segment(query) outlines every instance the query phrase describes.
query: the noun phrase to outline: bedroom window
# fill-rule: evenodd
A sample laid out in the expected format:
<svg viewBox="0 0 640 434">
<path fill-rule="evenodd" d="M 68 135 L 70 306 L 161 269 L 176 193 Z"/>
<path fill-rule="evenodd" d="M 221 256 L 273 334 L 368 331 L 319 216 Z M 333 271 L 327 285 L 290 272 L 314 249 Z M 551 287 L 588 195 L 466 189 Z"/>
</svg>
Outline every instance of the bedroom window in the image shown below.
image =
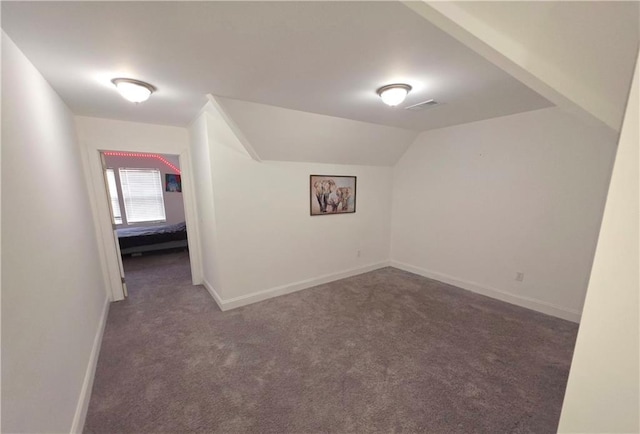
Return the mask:
<svg viewBox="0 0 640 434">
<path fill-rule="evenodd" d="M 127 223 L 133 223 L 166 221 L 165 209 L 163 197 L 163 191 L 160 171 L 155 169 L 119 169 L 120 180 Z"/>
<path fill-rule="evenodd" d="M 123 222 L 120 208 L 118 195 L 116 183 L 115 174 L 113 169 L 106 169 L 106 173 L 108 185 L 108 190 L 110 198 L 113 215 L 113 224 L 122 224 Z"/>
</svg>

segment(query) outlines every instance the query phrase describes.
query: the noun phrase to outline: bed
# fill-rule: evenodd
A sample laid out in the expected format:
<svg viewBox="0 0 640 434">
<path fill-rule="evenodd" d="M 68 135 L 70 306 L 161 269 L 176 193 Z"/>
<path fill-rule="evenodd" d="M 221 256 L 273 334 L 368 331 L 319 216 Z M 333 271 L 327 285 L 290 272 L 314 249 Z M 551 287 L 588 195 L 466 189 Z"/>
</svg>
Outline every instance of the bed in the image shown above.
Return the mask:
<svg viewBox="0 0 640 434">
<path fill-rule="evenodd" d="M 119 241 L 121 254 L 127 254 L 140 253 L 152 251 L 188 247 L 186 225 L 185 221 L 175 224 L 169 224 L 139 227 L 134 227 L 118 229 L 116 231 Z"/>
</svg>

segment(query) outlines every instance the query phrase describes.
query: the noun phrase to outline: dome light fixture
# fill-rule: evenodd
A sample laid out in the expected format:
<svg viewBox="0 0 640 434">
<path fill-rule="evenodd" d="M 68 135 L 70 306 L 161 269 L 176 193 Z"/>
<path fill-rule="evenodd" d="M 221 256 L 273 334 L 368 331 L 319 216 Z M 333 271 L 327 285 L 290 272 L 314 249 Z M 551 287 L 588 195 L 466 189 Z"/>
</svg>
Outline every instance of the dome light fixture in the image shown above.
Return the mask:
<svg viewBox="0 0 640 434">
<path fill-rule="evenodd" d="M 407 84 L 391 84 L 382 87 L 377 90 L 377 93 L 380 97 L 384 103 L 390 106 L 396 106 L 404 101 L 406 97 L 413 87 Z"/>
<path fill-rule="evenodd" d="M 111 80 L 122 97 L 131 102 L 136 103 L 145 102 L 156 89 L 155 87 L 148 83 L 134 79 L 124 78 L 116 78 Z"/>
</svg>

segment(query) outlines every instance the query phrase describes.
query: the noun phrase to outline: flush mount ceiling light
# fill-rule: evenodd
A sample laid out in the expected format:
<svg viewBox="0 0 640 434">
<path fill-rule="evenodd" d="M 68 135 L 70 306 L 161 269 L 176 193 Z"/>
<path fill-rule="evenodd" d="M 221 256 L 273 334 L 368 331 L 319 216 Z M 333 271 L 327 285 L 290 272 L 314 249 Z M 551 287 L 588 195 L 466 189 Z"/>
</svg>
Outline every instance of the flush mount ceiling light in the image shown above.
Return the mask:
<svg viewBox="0 0 640 434">
<path fill-rule="evenodd" d="M 112 80 L 111 80 L 123 98 L 135 103 L 145 102 L 156 89 L 154 86 L 145 82 L 137 80 L 125 78 L 117 78 Z"/>
<path fill-rule="evenodd" d="M 404 101 L 407 95 L 412 88 L 409 84 L 391 84 L 382 87 L 377 90 L 377 93 L 380 97 L 384 103 L 390 106 L 396 106 Z"/>
</svg>

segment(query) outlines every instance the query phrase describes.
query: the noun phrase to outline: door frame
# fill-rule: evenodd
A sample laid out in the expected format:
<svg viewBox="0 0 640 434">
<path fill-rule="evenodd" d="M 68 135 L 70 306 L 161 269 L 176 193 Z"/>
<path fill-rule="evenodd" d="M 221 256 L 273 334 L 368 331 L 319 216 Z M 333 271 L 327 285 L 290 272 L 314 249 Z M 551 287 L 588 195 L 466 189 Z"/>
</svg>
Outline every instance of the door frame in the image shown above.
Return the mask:
<svg viewBox="0 0 640 434">
<path fill-rule="evenodd" d="M 94 206 L 98 235 L 98 247 L 100 251 L 105 283 L 111 302 L 125 299 L 125 289 L 122 281 L 119 255 L 113 232 L 110 203 L 102 162 L 102 152 L 111 151 L 178 155 L 179 159 L 181 175 L 183 204 L 184 208 L 192 279 L 193 285 L 202 284 L 202 264 L 194 189 L 192 166 L 188 148 L 176 153 L 164 150 L 153 151 L 146 146 L 138 147 L 130 144 L 120 148 L 111 146 L 107 149 L 87 149 L 87 158 L 88 172 L 94 192 Z"/>
<path fill-rule="evenodd" d="M 121 251 L 118 238 L 117 237 L 117 232 L 116 225 L 112 223 L 112 233 L 114 240 L 122 284 L 122 288 L 124 297 L 128 297 L 128 293 L 124 273 L 124 268 L 121 255 Z M 105 192 L 107 197 L 107 201 L 111 204 L 111 192 L 108 183 L 107 170 L 108 168 L 105 160 L 106 156 L 101 151 L 100 155 L 102 168 L 103 181 L 105 186 Z M 110 222 L 115 222 L 113 206 L 108 206 L 109 213 Z M 118 192 L 115 194 L 119 195 L 122 193 Z"/>
</svg>

